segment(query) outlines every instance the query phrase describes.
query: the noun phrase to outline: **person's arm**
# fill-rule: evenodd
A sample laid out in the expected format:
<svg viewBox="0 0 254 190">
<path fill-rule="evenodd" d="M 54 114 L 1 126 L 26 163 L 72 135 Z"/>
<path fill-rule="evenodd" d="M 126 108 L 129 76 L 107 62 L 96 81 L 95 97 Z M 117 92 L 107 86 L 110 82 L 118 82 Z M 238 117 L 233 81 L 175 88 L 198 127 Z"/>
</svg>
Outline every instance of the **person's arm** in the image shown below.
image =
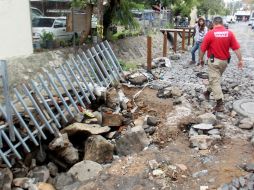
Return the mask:
<svg viewBox="0 0 254 190">
<path fill-rule="evenodd" d="M 240 46 L 237 40 L 236 39 L 234 34 L 232 32 L 230 43 L 231 48 L 235 53 L 238 59 L 238 63 L 237 65 L 239 69 L 242 69 L 244 65 L 242 58 L 241 52 L 240 50 Z"/>
<path fill-rule="evenodd" d="M 243 62 L 241 53 L 240 48 L 234 51 L 238 59 L 238 64 L 237 65 L 239 69 L 243 69 L 244 65 L 244 62 Z"/>
</svg>

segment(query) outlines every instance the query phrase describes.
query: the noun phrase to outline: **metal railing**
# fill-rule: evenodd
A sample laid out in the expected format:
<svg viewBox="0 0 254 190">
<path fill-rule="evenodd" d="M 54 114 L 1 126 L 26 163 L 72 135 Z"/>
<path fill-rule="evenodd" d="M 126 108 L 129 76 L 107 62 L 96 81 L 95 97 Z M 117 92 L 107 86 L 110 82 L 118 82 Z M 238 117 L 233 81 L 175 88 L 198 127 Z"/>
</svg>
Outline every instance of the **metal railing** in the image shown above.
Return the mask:
<svg viewBox="0 0 254 190">
<path fill-rule="evenodd" d="M 43 68 L 43 72 L 38 74 L 37 80 L 29 80 L 28 82 L 21 84 L 18 88 L 14 88 L 14 92 L 15 98 L 11 101 L 8 86 L 7 65 L 5 61 L 0 61 L 1 72 L 0 75 L 3 85 L 3 91 L 5 99 L 5 104 L 0 106 L 0 110 L 4 122 L 0 127 L 0 158 L 10 167 L 12 166 L 11 157 L 22 159 L 21 151 L 25 150 L 27 152 L 31 152 L 28 141 L 39 147 L 40 139 L 47 139 L 48 132 L 57 136 L 59 135 L 59 130 L 62 126 L 60 120 L 62 120 L 66 123 L 78 113 L 80 112 L 79 106 L 84 108 L 95 99 L 94 90 L 97 86 L 106 87 L 122 79 L 123 72 L 119 63 L 108 42 L 105 41 L 86 51 L 79 50 L 78 54 L 70 56 L 66 62 L 58 68 L 53 68 L 51 72 Z"/>
</svg>

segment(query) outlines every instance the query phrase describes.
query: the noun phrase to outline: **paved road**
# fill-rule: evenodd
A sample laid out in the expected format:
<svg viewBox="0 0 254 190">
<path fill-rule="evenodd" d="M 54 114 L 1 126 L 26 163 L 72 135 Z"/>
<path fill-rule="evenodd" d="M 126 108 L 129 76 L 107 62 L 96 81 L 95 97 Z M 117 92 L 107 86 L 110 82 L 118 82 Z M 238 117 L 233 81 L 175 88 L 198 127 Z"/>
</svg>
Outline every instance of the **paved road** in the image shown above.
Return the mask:
<svg viewBox="0 0 254 190">
<path fill-rule="evenodd" d="M 243 22 L 229 25 L 229 29 L 233 31 L 238 39 L 241 46 L 243 55 L 245 60 L 247 59 L 253 58 L 253 63 L 254 61 L 254 31 L 250 29 L 252 28 L 246 23 L 241 23 Z"/>
</svg>

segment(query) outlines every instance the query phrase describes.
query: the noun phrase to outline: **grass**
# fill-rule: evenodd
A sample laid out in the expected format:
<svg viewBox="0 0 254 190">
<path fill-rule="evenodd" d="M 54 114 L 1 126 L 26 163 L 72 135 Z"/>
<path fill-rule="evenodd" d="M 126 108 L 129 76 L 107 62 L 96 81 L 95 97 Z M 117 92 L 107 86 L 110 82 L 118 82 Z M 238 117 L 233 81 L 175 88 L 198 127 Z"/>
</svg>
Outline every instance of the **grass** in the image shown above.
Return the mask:
<svg viewBox="0 0 254 190">
<path fill-rule="evenodd" d="M 137 69 L 138 67 L 138 65 L 136 63 L 132 62 L 126 62 L 122 60 L 119 61 L 121 66 L 124 71 L 132 71 Z"/>
</svg>

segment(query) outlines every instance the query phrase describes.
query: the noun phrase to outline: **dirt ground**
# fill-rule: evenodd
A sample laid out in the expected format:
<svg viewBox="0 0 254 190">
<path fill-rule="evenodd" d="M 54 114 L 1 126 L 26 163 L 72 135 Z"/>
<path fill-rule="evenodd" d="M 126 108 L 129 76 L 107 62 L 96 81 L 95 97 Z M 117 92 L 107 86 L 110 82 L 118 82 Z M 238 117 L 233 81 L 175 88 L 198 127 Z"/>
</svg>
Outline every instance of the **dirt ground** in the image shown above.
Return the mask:
<svg viewBox="0 0 254 190">
<path fill-rule="evenodd" d="M 113 162 L 113 164 L 107 168 L 96 182 L 97 189 L 117 189 L 134 190 L 149 189 L 188 190 L 199 190 L 201 186 L 208 186 L 208 189 L 217 189 L 221 184 L 229 182 L 235 177 L 238 177 L 247 174 L 239 167 L 242 163 L 254 162 L 253 149 L 249 141 L 238 139 L 224 139 L 213 146 L 208 150 L 200 151 L 190 148 L 187 134 L 183 131 L 176 128 L 171 130 L 167 118 L 175 108 L 172 103 L 171 99 L 161 99 L 156 96 L 157 91 L 146 87 L 134 102 L 142 108 L 136 112 L 135 118 L 146 115 L 152 115 L 160 118 L 160 123 L 156 132 L 151 136 L 153 143 L 148 149 L 143 151 L 138 154 L 127 156 Z M 165 172 L 166 175 L 154 177 L 151 173 L 148 162 L 155 159 L 160 164 L 160 168 Z M 130 99 L 141 89 L 129 88 L 125 87 L 124 92 Z M 188 170 L 177 170 L 173 172 L 169 169 L 178 164 L 186 166 Z M 194 178 L 192 174 L 202 170 L 207 170 L 206 175 Z"/>
</svg>

